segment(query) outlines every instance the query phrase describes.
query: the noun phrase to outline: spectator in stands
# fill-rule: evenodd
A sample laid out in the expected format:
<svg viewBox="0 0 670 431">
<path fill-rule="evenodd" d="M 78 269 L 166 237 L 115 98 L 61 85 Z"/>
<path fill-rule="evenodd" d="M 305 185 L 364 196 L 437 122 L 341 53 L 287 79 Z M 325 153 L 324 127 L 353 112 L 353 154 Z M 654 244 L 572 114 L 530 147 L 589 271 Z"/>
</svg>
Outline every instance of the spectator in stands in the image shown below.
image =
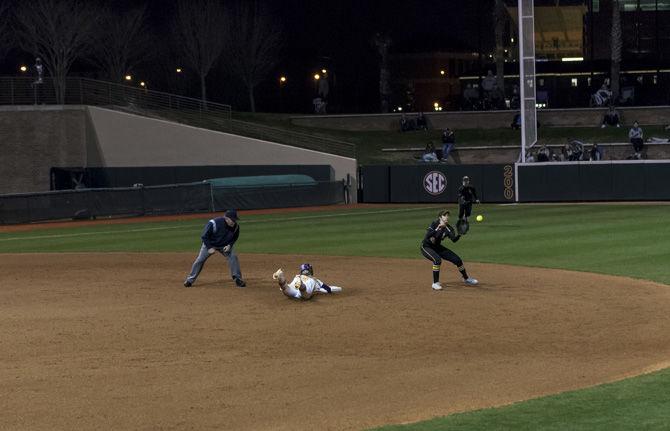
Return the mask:
<svg viewBox="0 0 670 431">
<path fill-rule="evenodd" d="M 414 129 L 412 122 L 408 119 L 404 112 L 401 116 L 400 123 L 400 128 L 401 132 L 406 132 Z"/>
<path fill-rule="evenodd" d="M 36 80 L 32 83 L 35 84 L 43 84 L 43 77 L 44 69 L 41 58 L 37 57 L 35 61 L 34 69 L 36 74 Z"/>
<path fill-rule="evenodd" d="M 605 114 L 602 121 L 601 128 L 605 128 L 607 126 L 620 127 L 620 119 L 619 114 L 612 104 L 609 108 Z"/>
<path fill-rule="evenodd" d="M 315 97 L 313 100 L 314 110 L 316 114 L 325 114 L 326 112 L 327 102 L 323 99 L 320 97 Z"/>
<path fill-rule="evenodd" d="M 608 87 L 606 83 L 603 83 L 600 89 L 596 93 L 592 95 L 591 102 L 591 106 L 604 106 L 610 102 L 611 92 Z"/>
<path fill-rule="evenodd" d="M 552 160 L 552 155 L 551 151 L 546 145 L 542 145 L 538 151 L 537 156 L 537 162 L 548 162 Z"/>
<path fill-rule="evenodd" d="M 570 144 L 568 143 L 567 143 L 562 147 L 561 152 L 561 156 L 563 161 L 569 161 L 573 160 L 573 152 Z"/>
<path fill-rule="evenodd" d="M 419 113 L 416 120 L 416 125 L 417 129 L 422 130 L 428 130 L 428 124 L 423 112 L 419 112 Z"/>
<path fill-rule="evenodd" d="M 493 92 L 496 85 L 496 79 L 491 70 L 487 70 L 487 76 L 482 79 L 482 89 L 484 93 L 485 98 L 490 100 Z"/>
<path fill-rule="evenodd" d="M 590 154 L 589 160 L 592 161 L 598 161 L 603 160 L 603 154 L 602 150 L 598 145 L 597 143 L 594 143 L 591 149 L 589 154 Z"/>
<path fill-rule="evenodd" d="M 569 144 L 571 149 L 572 156 L 573 157 L 568 160 L 571 161 L 577 161 L 581 160 L 584 153 L 584 143 L 578 140 L 574 139 L 573 140 L 569 140 Z"/>
<path fill-rule="evenodd" d="M 532 151 L 529 150 L 526 154 L 526 158 L 525 162 L 527 163 L 531 163 L 535 162 L 535 157 Z"/>
<path fill-rule="evenodd" d="M 506 108 L 505 104 L 504 91 L 498 86 L 497 81 L 494 81 L 494 85 L 490 95 L 491 109 L 504 109 Z"/>
<path fill-rule="evenodd" d="M 446 162 L 448 158 L 450 153 L 455 146 L 455 133 L 449 128 L 445 128 L 442 134 L 442 155 L 441 160 Z"/>
<path fill-rule="evenodd" d="M 432 142 L 428 142 L 426 146 L 426 148 L 423 155 L 422 156 L 421 161 L 426 162 L 438 162 L 439 160 L 436 154 L 435 146 L 434 146 Z"/>
<path fill-rule="evenodd" d="M 629 131 L 629 135 L 630 143 L 632 144 L 634 152 L 634 156 L 631 158 L 637 159 L 641 159 L 641 155 L 643 148 L 644 144 L 643 137 L 643 132 L 639 125 L 638 121 L 634 121 L 633 126 Z"/>
<path fill-rule="evenodd" d="M 520 107 L 520 91 L 519 87 L 516 83 L 513 87 L 512 92 L 512 96 L 510 102 L 510 108 L 513 109 L 519 109 Z"/>
<path fill-rule="evenodd" d="M 511 128 L 515 130 L 519 130 L 521 127 L 521 115 L 522 114 L 519 113 L 515 114 L 513 120 L 511 124 Z"/>
<path fill-rule="evenodd" d="M 467 110 L 475 110 L 478 102 L 479 96 L 477 89 L 471 84 L 467 84 L 463 92 L 463 96 L 465 104 L 464 109 Z"/>
</svg>

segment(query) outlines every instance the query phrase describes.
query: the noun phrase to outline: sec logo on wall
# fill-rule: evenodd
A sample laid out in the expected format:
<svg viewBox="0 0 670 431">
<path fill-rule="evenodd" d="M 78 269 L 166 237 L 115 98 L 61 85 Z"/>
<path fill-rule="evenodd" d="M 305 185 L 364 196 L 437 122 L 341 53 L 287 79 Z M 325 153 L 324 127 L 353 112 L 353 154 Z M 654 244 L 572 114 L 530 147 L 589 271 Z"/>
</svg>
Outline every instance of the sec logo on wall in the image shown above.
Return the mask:
<svg viewBox="0 0 670 431">
<path fill-rule="evenodd" d="M 442 194 L 446 190 L 447 182 L 446 176 L 442 172 L 436 171 L 431 171 L 424 176 L 423 182 L 423 186 L 427 193 L 436 196 Z"/>
</svg>

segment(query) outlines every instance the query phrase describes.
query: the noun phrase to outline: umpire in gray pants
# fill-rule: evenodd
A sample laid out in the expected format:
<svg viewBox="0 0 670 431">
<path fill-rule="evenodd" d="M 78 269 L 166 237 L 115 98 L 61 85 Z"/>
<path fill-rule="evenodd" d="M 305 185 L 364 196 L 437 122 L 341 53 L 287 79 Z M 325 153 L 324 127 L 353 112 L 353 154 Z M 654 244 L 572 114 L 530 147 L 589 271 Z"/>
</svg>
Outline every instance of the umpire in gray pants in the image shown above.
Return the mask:
<svg viewBox="0 0 670 431">
<path fill-rule="evenodd" d="M 197 278 L 208 258 L 217 251 L 221 253 L 227 260 L 229 265 L 232 278 L 238 287 L 245 287 L 246 285 L 242 277 L 238 258 L 233 249 L 233 245 L 238 239 L 240 230 L 238 222 L 237 210 L 232 209 L 226 211 L 223 217 L 218 217 L 214 218 L 207 223 L 201 236 L 202 240 L 202 245 L 199 253 L 193 265 L 190 273 L 184 282 L 184 287 L 191 287 Z"/>
</svg>

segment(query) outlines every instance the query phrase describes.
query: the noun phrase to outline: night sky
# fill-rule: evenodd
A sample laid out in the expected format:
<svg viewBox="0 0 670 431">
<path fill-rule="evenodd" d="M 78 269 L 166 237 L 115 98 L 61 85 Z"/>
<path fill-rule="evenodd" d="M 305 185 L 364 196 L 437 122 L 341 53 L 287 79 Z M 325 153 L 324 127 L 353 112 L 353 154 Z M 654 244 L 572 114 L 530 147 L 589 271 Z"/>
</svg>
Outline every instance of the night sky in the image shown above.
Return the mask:
<svg viewBox="0 0 670 431">
<path fill-rule="evenodd" d="M 331 90 L 340 99 L 341 111 L 363 111 L 376 109 L 378 105 L 378 75 L 379 59 L 371 39 L 377 31 L 389 34 L 392 40 L 391 53 L 462 50 L 477 51 L 478 46 L 488 50 L 493 42 L 491 14 L 493 0 L 406 0 L 402 1 L 376 0 L 337 0 L 325 1 L 303 0 L 268 1 L 273 15 L 284 27 L 284 45 L 276 70 L 269 73 L 267 81 L 258 89 L 259 110 L 274 111 L 279 110 L 310 111 L 313 92 L 312 76 L 315 71 L 325 67 L 331 71 Z M 238 109 L 247 109 L 247 99 L 238 82 L 226 73 L 224 65 L 218 64 L 208 78 L 210 100 L 232 104 Z M 149 29 L 162 41 L 170 32 L 170 20 L 174 9 L 172 2 L 163 0 L 147 0 Z M 170 47 L 161 46 L 156 50 L 157 58 L 148 59 L 134 74 L 151 83 L 151 88 L 166 91 L 176 91 L 162 75 L 166 69 L 157 66 L 168 57 L 164 50 Z M 32 64 L 32 55 L 13 49 L 2 65 L 2 75 L 15 75 L 18 63 Z M 79 61 L 71 73 L 95 77 L 96 71 L 85 61 Z M 116 0 L 105 2 L 119 11 L 143 3 L 137 0 Z M 197 81 L 186 77 L 190 82 L 178 92 L 198 98 Z M 280 94 L 277 78 L 286 74 L 288 82 Z"/>
</svg>

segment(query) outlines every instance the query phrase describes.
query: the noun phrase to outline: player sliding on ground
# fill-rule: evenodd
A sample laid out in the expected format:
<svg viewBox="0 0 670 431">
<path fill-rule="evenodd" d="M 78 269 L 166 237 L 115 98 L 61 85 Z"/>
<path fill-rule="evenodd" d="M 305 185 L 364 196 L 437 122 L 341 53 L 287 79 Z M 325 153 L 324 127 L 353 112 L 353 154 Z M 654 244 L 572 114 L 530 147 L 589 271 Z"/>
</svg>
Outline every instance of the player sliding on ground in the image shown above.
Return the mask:
<svg viewBox="0 0 670 431">
<path fill-rule="evenodd" d="M 308 300 L 312 298 L 315 294 L 328 294 L 341 292 L 343 288 L 336 286 L 329 286 L 313 276 L 313 267 L 308 263 L 300 265 L 300 273 L 288 284 L 282 269 L 277 270 L 273 275 L 273 279 L 277 280 L 281 291 L 285 295 L 291 298 L 297 299 Z"/>
<path fill-rule="evenodd" d="M 441 245 L 441 242 L 447 237 L 454 243 L 458 241 L 460 237 L 452 226 L 448 224 L 449 216 L 449 211 L 445 210 L 438 213 L 438 219 L 432 222 L 428 228 L 420 247 L 422 255 L 433 262 L 433 280 L 432 289 L 437 290 L 442 290 L 442 286 L 439 281 L 440 271 L 440 266 L 443 259 L 447 260 L 457 266 L 466 284 L 473 285 L 478 284 L 478 280 L 469 277 L 463 263 L 462 259 L 455 253 L 449 249 Z"/>
</svg>

